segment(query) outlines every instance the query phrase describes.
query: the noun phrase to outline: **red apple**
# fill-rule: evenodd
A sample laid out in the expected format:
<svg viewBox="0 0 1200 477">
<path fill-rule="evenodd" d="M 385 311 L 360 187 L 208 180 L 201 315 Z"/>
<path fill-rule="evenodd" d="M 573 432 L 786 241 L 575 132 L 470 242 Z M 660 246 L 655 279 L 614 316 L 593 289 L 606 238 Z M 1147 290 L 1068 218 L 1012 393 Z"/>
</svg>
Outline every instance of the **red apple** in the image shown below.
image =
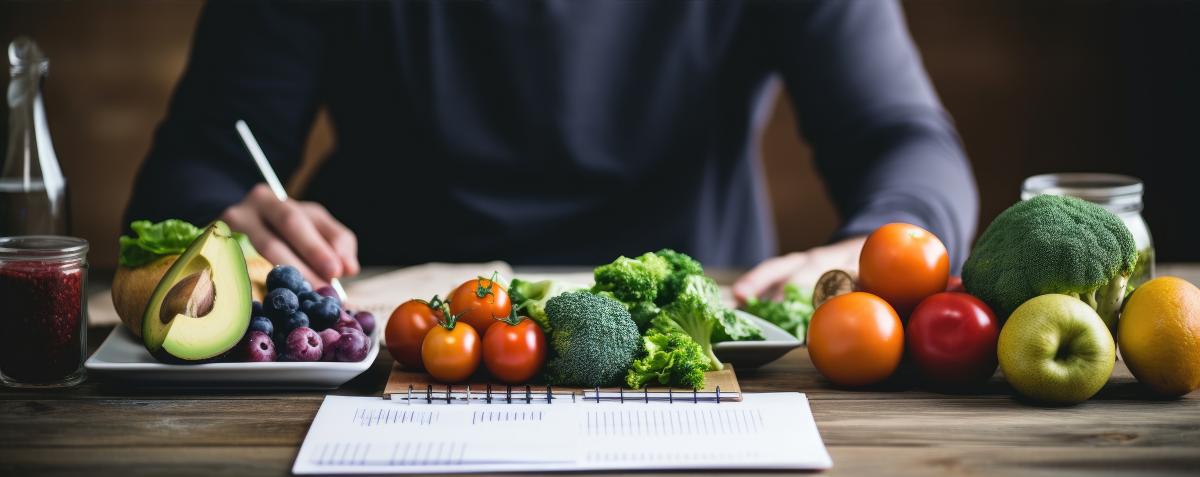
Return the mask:
<svg viewBox="0 0 1200 477">
<path fill-rule="evenodd" d="M 993 375 L 997 367 L 997 344 L 1000 326 L 994 314 L 986 304 L 969 294 L 957 292 L 942 292 L 924 299 L 913 312 L 906 327 L 905 338 L 909 355 L 916 364 L 923 377 L 932 384 L 945 387 L 971 386 L 986 380 Z"/>
</svg>

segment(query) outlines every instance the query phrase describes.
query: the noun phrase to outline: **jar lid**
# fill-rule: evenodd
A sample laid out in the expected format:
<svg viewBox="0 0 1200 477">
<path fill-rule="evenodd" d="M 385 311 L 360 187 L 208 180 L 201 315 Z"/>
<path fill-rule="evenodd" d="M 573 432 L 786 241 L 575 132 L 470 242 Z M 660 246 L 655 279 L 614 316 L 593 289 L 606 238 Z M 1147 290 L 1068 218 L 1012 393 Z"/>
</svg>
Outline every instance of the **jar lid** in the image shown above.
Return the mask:
<svg viewBox="0 0 1200 477">
<path fill-rule="evenodd" d="M 62 236 L 35 235 L 29 236 L 0 237 L 0 257 L 11 259 L 44 260 L 63 260 L 80 258 L 86 255 L 89 247 L 87 240 L 81 238 Z"/>
<path fill-rule="evenodd" d="M 1105 206 L 1120 208 L 1131 207 L 1140 209 L 1144 187 L 1141 180 L 1131 176 L 1105 173 L 1055 173 L 1032 176 L 1026 179 L 1022 187 L 1022 199 L 1028 199 L 1037 195 L 1057 195 L 1074 197 Z"/>
</svg>

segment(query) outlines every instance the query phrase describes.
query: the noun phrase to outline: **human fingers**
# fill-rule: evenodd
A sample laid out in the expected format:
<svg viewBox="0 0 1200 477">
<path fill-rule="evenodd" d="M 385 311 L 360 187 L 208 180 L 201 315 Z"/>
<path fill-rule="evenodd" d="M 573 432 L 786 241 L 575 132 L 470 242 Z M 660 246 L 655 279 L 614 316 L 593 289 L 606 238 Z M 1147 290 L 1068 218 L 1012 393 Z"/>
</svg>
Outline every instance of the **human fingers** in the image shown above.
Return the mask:
<svg viewBox="0 0 1200 477">
<path fill-rule="evenodd" d="M 739 278 L 732 287 L 734 296 L 740 305 L 745 303 L 748 299 L 761 297 L 767 295 L 781 287 L 792 275 L 794 270 L 802 266 L 809 260 L 805 253 L 791 253 L 786 255 L 767 259 Z"/>
<path fill-rule="evenodd" d="M 257 251 L 270 262 L 274 264 L 285 264 L 295 266 L 315 287 L 324 284 L 324 280 L 315 273 L 303 260 L 298 257 L 282 238 L 278 237 L 263 221 L 252 207 L 244 206 L 235 206 L 228 209 L 222 214 L 221 219 L 227 222 L 231 228 L 246 234 Z"/>
<path fill-rule="evenodd" d="M 250 194 L 249 200 L 256 210 L 264 223 L 319 277 L 324 281 L 340 276 L 343 271 L 342 263 L 333 247 L 318 230 L 304 208 L 294 201 L 279 201 L 266 187 L 256 187 Z"/>
<path fill-rule="evenodd" d="M 355 276 L 361 270 L 357 255 L 357 238 L 353 232 L 329 213 L 327 209 L 318 203 L 314 202 L 300 202 L 299 204 L 307 211 L 318 231 L 333 248 L 341 260 L 343 267 L 343 276 Z"/>
</svg>

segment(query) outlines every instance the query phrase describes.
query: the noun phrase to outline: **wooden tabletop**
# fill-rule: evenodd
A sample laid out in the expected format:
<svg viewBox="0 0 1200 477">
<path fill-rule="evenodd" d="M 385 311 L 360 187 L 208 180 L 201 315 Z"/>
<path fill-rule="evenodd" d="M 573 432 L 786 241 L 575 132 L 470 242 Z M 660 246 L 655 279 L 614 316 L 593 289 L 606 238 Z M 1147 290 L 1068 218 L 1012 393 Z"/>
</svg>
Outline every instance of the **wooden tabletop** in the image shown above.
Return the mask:
<svg viewBox="0 0 1200 477">
<path fill-rule="evenodd" d="M 758 370 L 737 370 L 745 392 L 798 391 L 807 393 L 819 429 L 835 463 L 828 475 L 1168 475 L 1200 474 L 1200 391 L 1176 400 L 1159 400 L 1148 394 L 1119 361 L 1107 386 L 1091 401 L 1072 407 L 1042 407 L 1017 400 L 999 375 L 969 394 L 941 394 L 924 390 L 903 376 L 877 388 L 853 390 L 836 388 L 818 375 L 804 348 Z M 76 388 L 54 391 L 0 390 L 0 475 L 197 475 L 289 475 L 298 448 L 326 392 L 216 393 L 129 390 L 95 376 Z M 380 395 L 393 360 L 383 352 L 370 370 L 333 393 L 345 395 Z M 1174 274 L 1200 283 L 1200 265 L 1160 266 L 1159 274 Z M 89 339 L 94 349 L 111 329 L 91 329 Z"/>
</svg>

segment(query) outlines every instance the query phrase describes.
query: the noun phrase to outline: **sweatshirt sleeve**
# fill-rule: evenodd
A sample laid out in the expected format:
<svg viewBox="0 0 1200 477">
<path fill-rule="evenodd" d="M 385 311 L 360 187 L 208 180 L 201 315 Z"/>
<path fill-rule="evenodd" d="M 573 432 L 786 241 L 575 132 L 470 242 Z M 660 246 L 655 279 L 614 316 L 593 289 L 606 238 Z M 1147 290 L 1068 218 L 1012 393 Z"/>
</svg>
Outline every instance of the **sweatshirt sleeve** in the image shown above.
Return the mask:
<svg viewBox="0 0 1200 477">
<path fill-rule="evenodd" d="M 950 251 L 952 267 L 956 273 L 967 256 L 978 218 L 978 196 L 973 174 L 948 114 L 943 110 L 909 35 L 900 6 L 893 0 L 829 0 L 781 3 L 786 11 L 773 12 L 770 33 L 776 59 L 799 118 L 801 131 L 813 148 L 816 164 L 844 221 L 834 239 L 868 234 L 878 226 L 891 222 L 906 222 L 926 228 L 939 237 Z"/>
<path fill-rule="evenodd" d="M 224 209 L 240 200 L 253 185 L 263 180 L 233 125 L 240 118 L 247 122 L 278 175 L 285 181 L 299 165 L 303 147 L 318 106 L 323 43 L 313 4 L 281 4 L 257 1 L 212 1 L 205 6 L 197 26 L 188 65 L 174 93 L 166 116 L 157 129 L 151 148 L 135 180 L 132 196 L 126 210 L 125 227 L 131 220 L 181 218 L 200 225 L 217 218 Z"/>
</svg>

